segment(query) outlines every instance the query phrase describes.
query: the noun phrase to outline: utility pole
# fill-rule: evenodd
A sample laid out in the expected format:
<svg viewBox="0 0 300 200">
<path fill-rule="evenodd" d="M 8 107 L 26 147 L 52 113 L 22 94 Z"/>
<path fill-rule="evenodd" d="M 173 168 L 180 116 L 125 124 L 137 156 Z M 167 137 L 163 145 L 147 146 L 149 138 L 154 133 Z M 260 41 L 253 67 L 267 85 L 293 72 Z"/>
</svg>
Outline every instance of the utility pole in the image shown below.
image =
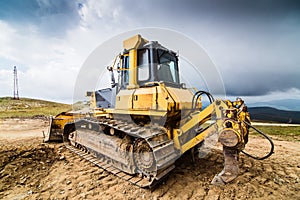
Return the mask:
<svg viewBox="0 0 300 200">
<path fill-rule="evenodd" d="M 14 67 L 14 94 L 13 92 L 14 96 L 13 94 L 13 99 L 18 100 L 19 100 L 18 84 L 18 82 L 17 69 L 15 65 Z"/>
</svg>

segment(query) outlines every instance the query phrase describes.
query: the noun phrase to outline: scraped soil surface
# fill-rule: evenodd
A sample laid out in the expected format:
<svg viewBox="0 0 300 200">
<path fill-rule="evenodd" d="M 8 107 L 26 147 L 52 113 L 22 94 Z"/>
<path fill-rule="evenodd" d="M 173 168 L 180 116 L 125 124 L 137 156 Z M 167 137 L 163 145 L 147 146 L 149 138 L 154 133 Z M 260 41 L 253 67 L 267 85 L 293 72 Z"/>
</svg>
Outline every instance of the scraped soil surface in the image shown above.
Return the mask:
<svg viewBox="0 0 300 200">
<path fill-rule="evenodd" d="M 159 185 L 153 189 L 142 189 L 116 177 L 100 168 L 93 165 L 67 150 L 61 143 L 42 143 L 42 131 L 47 131 L 48 122 L 41 119 L 1 119 L 0 124 L 0 199 L 211 199 L 215 200 L 220 199 L 300 199 L 300 143 L 273 138 L 275 145 L 275 154 L 266 160 L 258 161 L 241 154 L 239 162 L 240 176 L 231 183 L 224 186 L 214 186 L 210 183 L 214 176 L 222 170 L 223 158 L 220 144 L 213 148 L 210 153 L 203 158 L 197 158 L 194 165 L 189 154 L 183 156 L 177 161 L 175 170 Z M 246 150 L 257 155 L 263 155 L 268 149 L 268 143 L 257 136 L 252 136 Z"/>
</svg>

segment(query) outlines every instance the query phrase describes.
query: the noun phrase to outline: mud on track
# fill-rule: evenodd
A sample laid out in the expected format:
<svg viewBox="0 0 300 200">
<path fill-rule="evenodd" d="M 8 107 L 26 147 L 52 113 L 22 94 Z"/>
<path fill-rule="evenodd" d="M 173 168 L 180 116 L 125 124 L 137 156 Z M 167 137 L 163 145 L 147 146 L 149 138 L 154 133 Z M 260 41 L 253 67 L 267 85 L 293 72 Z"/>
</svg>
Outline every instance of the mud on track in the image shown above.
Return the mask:
<svg viewBox="0 0 300 200">
<path fill-rule="evenodd" d="M 230 184 L 221 187 L 213 186 L 210 183 L 215 174 L 222 170 L 223 158 L 221 149 L 218 145 L 204 159 L 197 159 L 195 164 L 192 163 L 191 158 L 188 154 L 178 160 L 176 168 L 165 181 L 153 190 L 141 189 L 122 180 L 93 165 L 70 152 L 60 144 L 42 144 L 42 130 L 46 131 L 47 122 L 40 120 L 1 120 L 0 125 L 0 199 L 300 199 L 300 151 L 300 143 L 274 139 L 275 147 L 275 154 L 265 161 L 256 161 L 241 154 L 240 159 L 240 176 Z M 247 147 L 247 151 L 262 153 L 267 149 L 267 144 L 259 137 L 252 137 Z"/>
</svg>

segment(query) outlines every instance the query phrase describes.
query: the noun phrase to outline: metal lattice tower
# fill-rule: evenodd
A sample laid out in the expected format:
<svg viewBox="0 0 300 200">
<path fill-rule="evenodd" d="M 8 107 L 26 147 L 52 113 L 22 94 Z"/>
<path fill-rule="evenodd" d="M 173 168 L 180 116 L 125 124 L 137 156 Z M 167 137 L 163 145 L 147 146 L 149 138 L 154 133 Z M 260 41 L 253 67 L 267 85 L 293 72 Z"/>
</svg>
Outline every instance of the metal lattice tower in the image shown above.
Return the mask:
<svg viewBox="0 0 300 200">
<path fill-rule="evenodd" d="M 18 82 L 17 69 L 15 65 L 14 68 L 14 94 L 13 92 L 14 96 L 13 94 L 13 99 L 17 99 L 18 101 L 19 97 L 18 86 Z"/>
</svg>

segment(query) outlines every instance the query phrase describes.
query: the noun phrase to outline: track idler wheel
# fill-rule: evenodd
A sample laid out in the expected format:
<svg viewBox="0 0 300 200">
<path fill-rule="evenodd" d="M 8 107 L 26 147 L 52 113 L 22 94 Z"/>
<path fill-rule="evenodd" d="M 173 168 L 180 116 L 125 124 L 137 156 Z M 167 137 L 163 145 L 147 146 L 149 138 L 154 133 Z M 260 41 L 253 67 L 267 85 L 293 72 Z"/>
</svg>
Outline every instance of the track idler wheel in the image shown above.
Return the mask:
<svg viewBox="0 0 300 200">
<path fill-rule="evenodd" d="M 147 177 L 155 176 L 156 174 L 156 163 L 154 155 L 151 148 L 147 142 L 143 139 L 140 139 L 136 141 L 134 145 L 134 154 L 133 152 L 134 161 L 138 170 L 138 172 Z"/>
</svg>

